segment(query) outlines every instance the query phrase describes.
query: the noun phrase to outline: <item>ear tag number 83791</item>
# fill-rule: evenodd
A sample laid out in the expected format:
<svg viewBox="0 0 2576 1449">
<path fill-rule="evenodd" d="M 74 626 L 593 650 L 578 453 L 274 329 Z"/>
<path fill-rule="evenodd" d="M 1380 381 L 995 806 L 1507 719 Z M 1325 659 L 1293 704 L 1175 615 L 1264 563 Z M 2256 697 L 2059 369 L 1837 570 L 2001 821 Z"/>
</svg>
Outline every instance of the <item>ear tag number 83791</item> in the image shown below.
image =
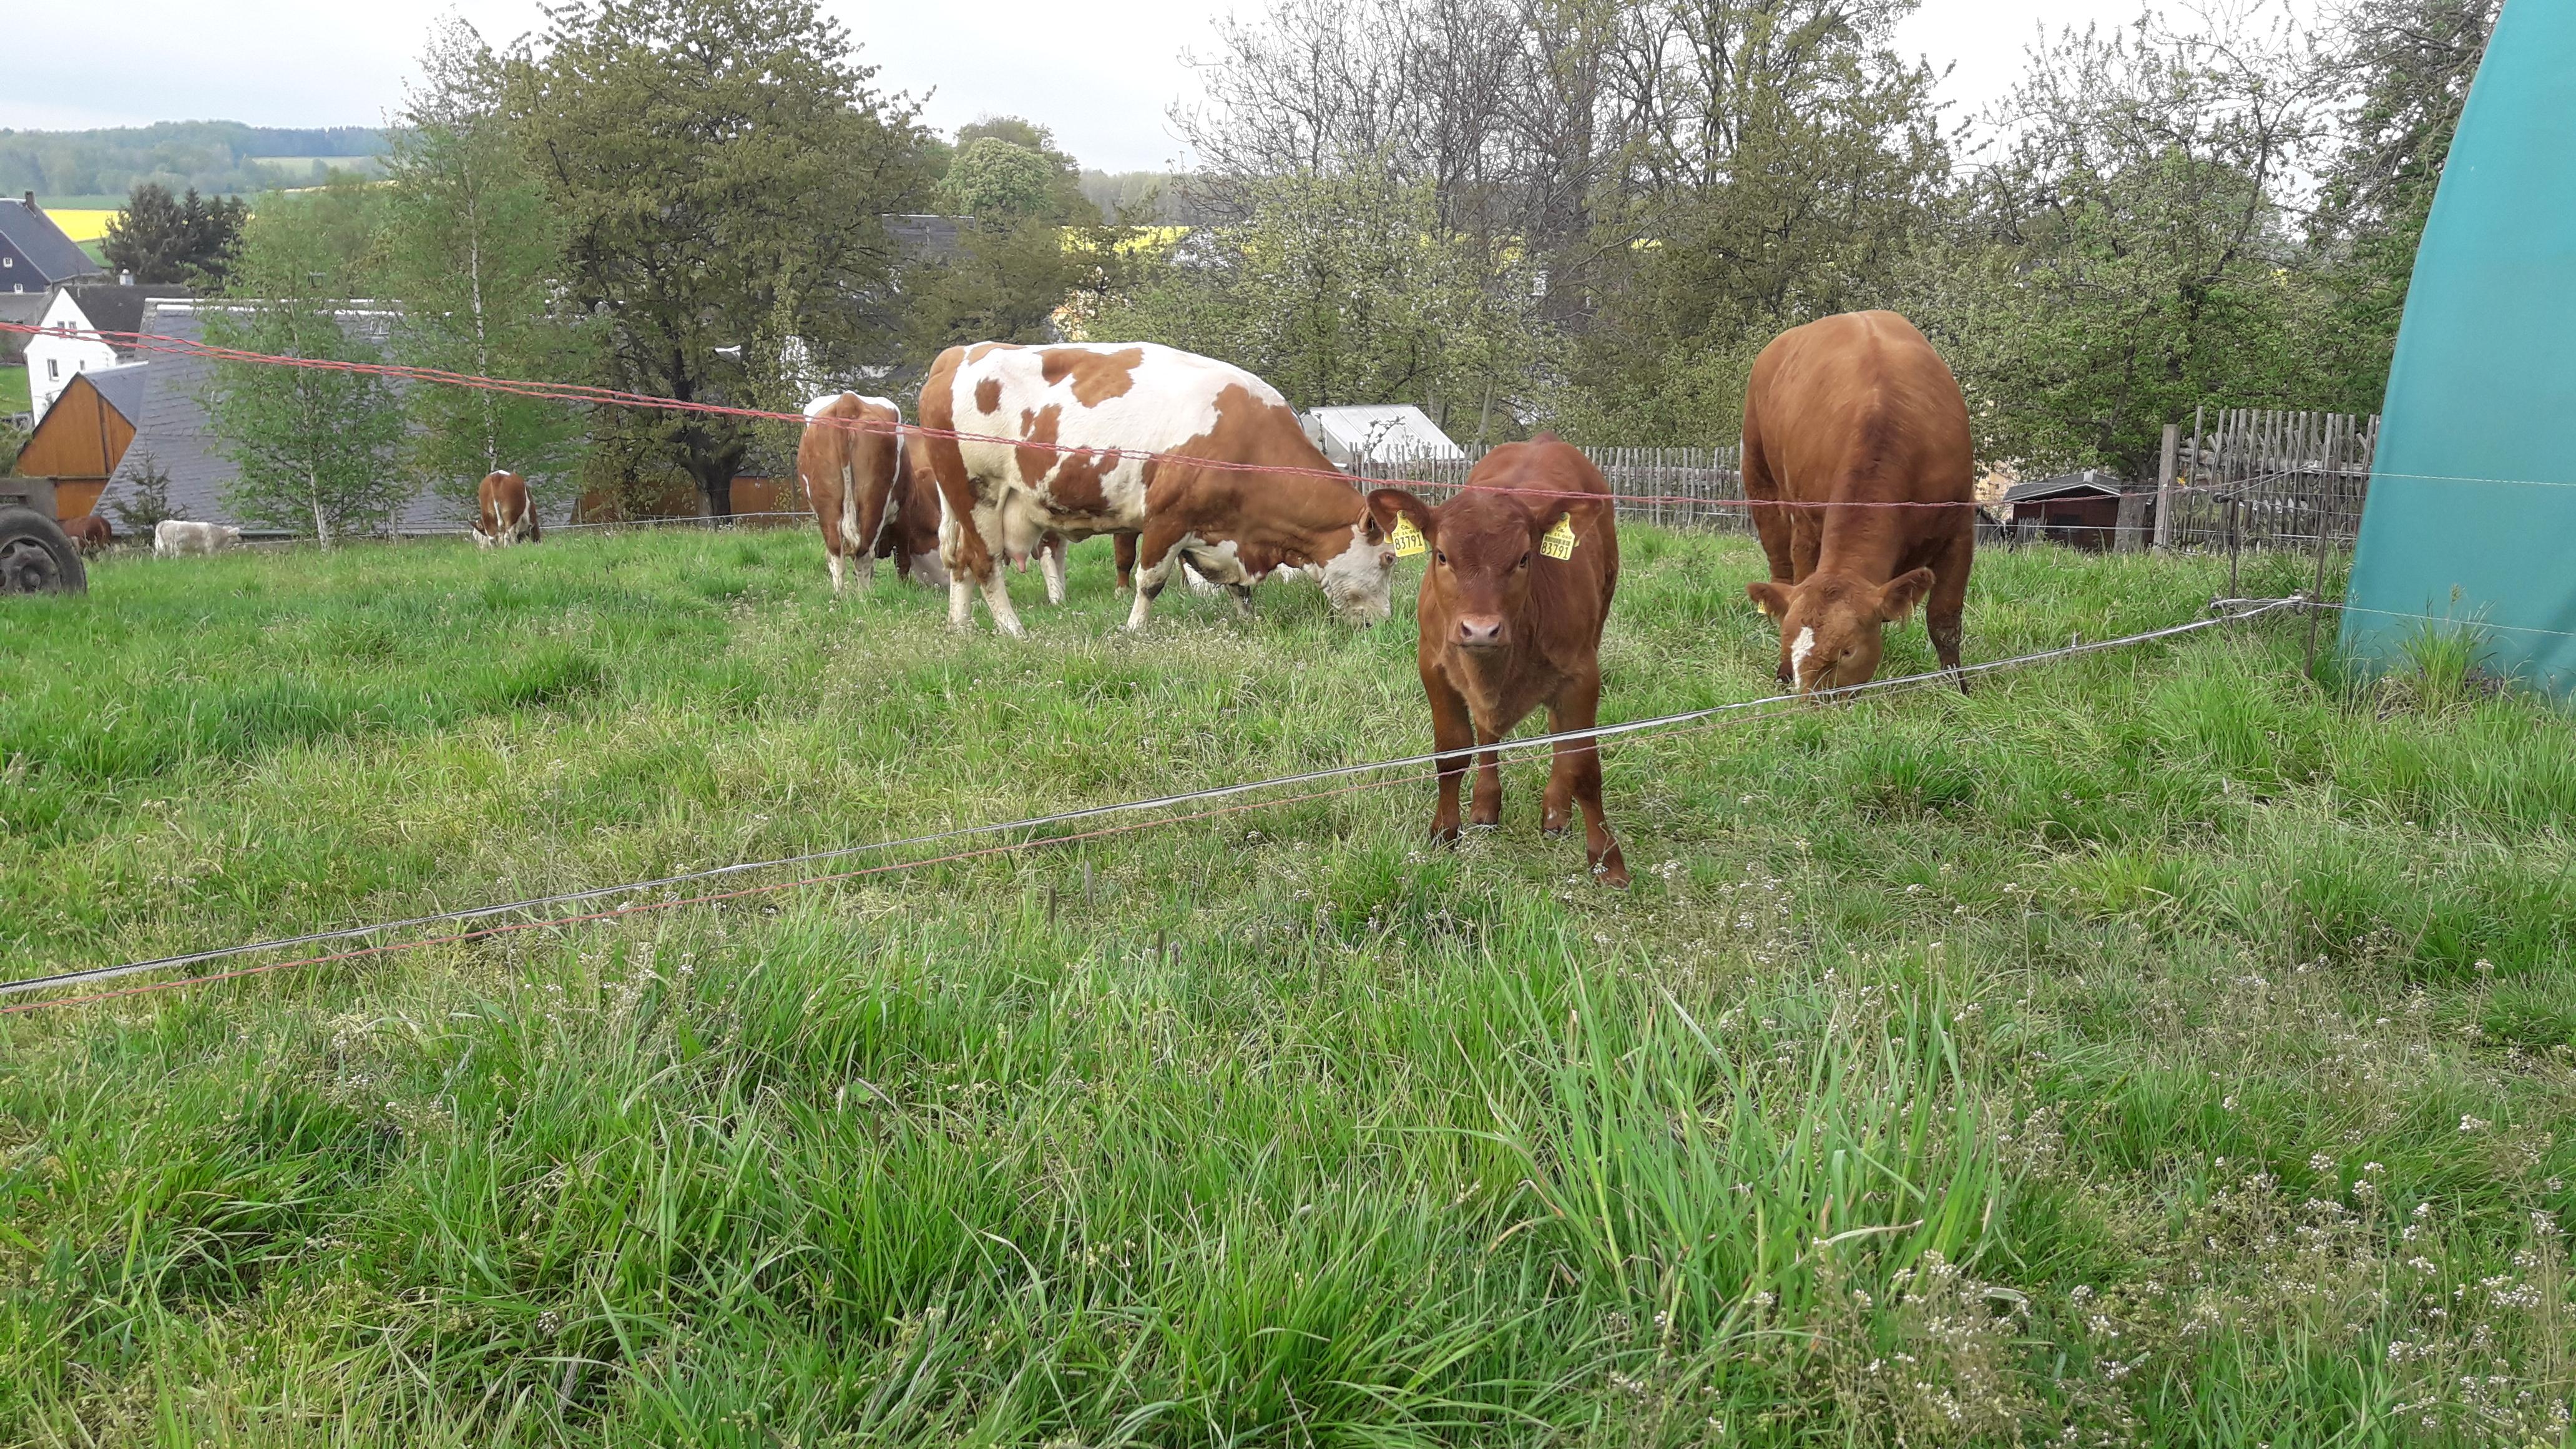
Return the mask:
<svg viewBox="0 0 2576 1449">
<path fill-rule="evenodd" d="M 1419 555 L 1425 552 L 1427 546 L 1425 536 L 1409 517 L 1400 516 L 1389 538 L 1398 557 L 1407 557 Z"/>
<path fill-rule="evenodd" d="M 1577 540 L 1568 516 L 1560 516 L 1556 523 L 1543 537 L 1540 543 L 1540 551 L 1548 557 L 1560 560 L 1568 559 L 1576 547 Z"/>
</svg>

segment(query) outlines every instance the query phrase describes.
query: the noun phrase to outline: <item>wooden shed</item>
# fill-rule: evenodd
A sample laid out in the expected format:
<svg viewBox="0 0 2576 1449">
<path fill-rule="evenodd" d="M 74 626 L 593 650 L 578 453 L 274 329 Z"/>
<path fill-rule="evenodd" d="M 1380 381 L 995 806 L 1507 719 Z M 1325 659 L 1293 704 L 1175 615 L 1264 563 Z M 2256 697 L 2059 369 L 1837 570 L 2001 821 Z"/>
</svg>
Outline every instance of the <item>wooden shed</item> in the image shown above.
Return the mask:
<svg viewBox="0 0 2576 1449">
<path fill-rule="evenodd" d="M 77 373 L 41 419 L 18 456 L 17 472 L 25 476 L 50 478 L 55 484 L 58 516 L 66 522 L 89 514 L 134 438 L 149 363 L 136 363 Z"/>
<path fill-rule="evenodd" d="M 2126 490 L 2115 476 L 2089 469 L 2082 472 L 2014 484 L 2004 493 L 2002 503 L 2008 511 L 2010 529 L 2015 537 L 2038 537 L 2086 550 L 2105 551 L 2113 547 L 2121 522 L 2121 502 Z"/>
</svg>

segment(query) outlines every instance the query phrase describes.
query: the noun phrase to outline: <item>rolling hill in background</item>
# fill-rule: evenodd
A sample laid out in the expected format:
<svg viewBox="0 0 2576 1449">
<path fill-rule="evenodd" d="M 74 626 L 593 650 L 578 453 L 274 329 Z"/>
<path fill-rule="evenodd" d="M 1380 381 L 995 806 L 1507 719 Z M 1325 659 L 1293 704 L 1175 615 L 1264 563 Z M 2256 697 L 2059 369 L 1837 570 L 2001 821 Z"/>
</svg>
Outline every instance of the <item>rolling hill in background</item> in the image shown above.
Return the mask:
<svg viewBox="0 0 2576 1449">
<path fill-rule="evenodd" d="M 177 192 L 191 186 L 208 195 L 252 194 L 282 186 L 310 184 L 330 168 L 373 171 L 386 145 L 383 131 L 371 127 L 269 128 L 220 121 L 160 122 L 149 126 L 75 131 L 0 130 L 0 195 L 34 191 L 49 206 L 119 206 L 136 184 L 155 180 Z"/>
</svg>

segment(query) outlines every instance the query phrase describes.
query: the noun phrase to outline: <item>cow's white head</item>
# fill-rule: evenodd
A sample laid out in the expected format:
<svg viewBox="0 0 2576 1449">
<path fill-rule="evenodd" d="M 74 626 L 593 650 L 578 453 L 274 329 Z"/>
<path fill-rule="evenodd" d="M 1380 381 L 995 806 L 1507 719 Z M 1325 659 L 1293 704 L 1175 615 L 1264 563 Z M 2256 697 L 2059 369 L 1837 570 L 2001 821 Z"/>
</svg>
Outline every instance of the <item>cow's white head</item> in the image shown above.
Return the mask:
<svg viewBox="0 0 2576 1449">
<path fill-rule="evenodd" d="M 1873 678 L 1882 659 L 1884 626 L 1903 621 L 1934 584 L 1931 569 L 1915 569 L 1881 586 L 1841 575 L 1820 573 L 1793 587 L 1765 580 L 1748 585 L 1749 596 L 1779 625 L 1781 649 L 1777 678 L 1795 693 L 1803 694 L 1866 683 Z"/>
<path fill-rule="evenodd" d="M 1348 545 L 1321 565 L 1318 579 L 1331 605 L 1345 620 L 1364 628 L 1385 620 L 1391 612 L 1392 586 L 1396 553 L 1373 519 L 1365 517 L 1351 529 Z"/>
</svg>

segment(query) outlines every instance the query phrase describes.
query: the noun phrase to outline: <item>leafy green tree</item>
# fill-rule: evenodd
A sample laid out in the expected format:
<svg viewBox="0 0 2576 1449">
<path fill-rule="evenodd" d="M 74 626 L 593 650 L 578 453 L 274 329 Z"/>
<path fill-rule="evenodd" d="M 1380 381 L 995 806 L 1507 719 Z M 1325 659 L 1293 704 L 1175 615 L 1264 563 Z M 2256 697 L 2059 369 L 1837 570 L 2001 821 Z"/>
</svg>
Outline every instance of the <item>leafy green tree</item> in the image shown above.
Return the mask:
<svg viewBox="0 0 2576 1449">
<path fill-rule="evenodd" d="M 316 537 L 326 546 L 341 536 L 386 525 L 414 491 L 395 465 L 403 418 L 393 391 L 380 376 L 332 369 L 224 362 L 215 366 L 207 400 L 213 429 L 239 470 L 225 501 L 246 520 Z M 361 316 L 347 301 L 369 281 L 365 219 L 376 210 L 365 196 L 324 193 L 312 196 L 272 196 L 246 226 L 231 276 L 230 305 L 208 311 L 206 340 L 220 346 L 314 360 L 372 362 L 382 360 L 374 333 L 385 325 L 382 312 Z"/>
<path fill-rule="evenodd" d="M 2322 131 L 2315 94 L 2300 84 L 2301 44 L 2295 34 L 2249 22 L 2181 33 L 2147 21 L 2122 33 L 2067 33 L 2035 50 L 2025 81 L 2002 116 L 2012 143 L 1962 190 L 1953 224 L 1888 291 L 1935 338 L 1970 391 L 1984 455 L 2040 466 L 2103 466 L 2136 479 L 2151 470 L 2163 425 L 2213 397 L 2241 405 L 2318 406 L 2316 369 L 2300 339 L 2321 305 L 2317 271 L 2300 246 L 2288 193 Z"/>
<path fill-rule="evenodd" d="M 2499 0 L 2352 0 L 2340 13 L 2318 60 L 2323 73 L 2340 90 L 2339 142 L 2324 169 L 2318 204 L 2309 221 L 2310 240 L 2325 259 L 2324 283 L 2330 306 L 2310 341 L 2326 370 L 2328 385 L 2317 406 L 2364 413 L 2380 407 L 2416 253 L 2465 100 L 2499 11 Z"/>
<path fill-rule="evenodd" d="M 485 376 L 553 380 L 586 377 L 591 366 L 582 332 L 556 303 L 555 288 L 564 271 L 563 228 L 505 115 L 502 65 L 469 24 L 453 17 L 436 29 L 424 59 L 424 82 L 408 98 L 392 140 L 382 275 L 388 292 L 402 301 L 403 315 L 392 336 L 392 353 L 407 364 Z M 543 511 L 559 507 L 573 486 L 585 418 L 571 405 L 477 389 L 422 385 L 405 390 L 409 461 L 466 516 L 484 474 L 504 469 L 523 475 Z"/>
<path fill-rule="evenodd" d="M 905 358 L 916 369 L 924 369 L 942 348 L 958 343 L 985 340 L 1030 343 L 1052 340 L 1058 335 L 1058 315 L 1068 305 L 1080 311 L 1085 299 L 1114 288 L 1128 269 L 1127 232 L 1105 226 L 1061 227 L 1043 218 L 1028 218 L 1006 228 L 977 227 L 963 234 L 959 256 L 917 264 L 906 282 Z"/>
<path fill-rule="evenodd" d="M 1169 253 L 1144 263 L 1136 281 L 1089 309 L 1084 330 L 1102 339 L 1159 341 L 1226 359 L 1265 377 L 1299 407 L 1414 401 L 1438 418 L 1472 409 L 1480 437 L 1495 425 L 1495 404 L 1511 401 L 1533 369 L 1539 338 L 1528 274 L 1510 265 L 1492 265 L 1475 244 L 1440 229 L 1431 188 L 1358 169 L 1338 175 L 1284 177 L 1261 184 L 1243 224 L 1197 230 Z"/>
<path fill-rule="evenodd" d="M 1015 116 L 987 116 L 957 130 L 954 149 L 943 173 L 942 198 L 954 197 L 964 212 L 1004 226 L 1029 217 L 1042 217 L 1067 224 L 1088 225 L 1101 221 L 1101 212 L 1086 199 L 1079 163 L 1056 145 L 1051 129 Z M 1024 158 L 994 149 L 986 143 L 999 143 L 1035 157 L 1043 167 L 1043 180 Z M 996 191 L 1003 206 L 975 205 L 974 195 Z M 959 169 L 971 151 L 988 158 Z M 1004 174 L 989 181 L 980 173 L 997 169 Z"/>
<path fill-rule="evenodd" d="M 1043 154 L 997 137 L 985 136 L 962 144 L 957 150 L 941 186 L 942 199 L 954 209 L 984 221 L 1003 224 L 1044 215 L 1049 210 L 1056 171 Z"/>
<path fill-rule="evenodd" d="M 192 283 L 220 287 L 248 208 L 239 197 L 204 199 L 192 186 L 179 198 L 157 182 L 135 185 L 124 208 L 109 223 L 102 251 L 110 267 L 132 274 L 137 282 L 159 284 Z"/>
<path fill-rule="evenodd" d="M 1923 232 L 1949 170 L 1949 153 L 1934 125 L 1933 75 L 1893 51 L 1894 27 L 1913 6 L 1900 0 L 1725 0 L 1706 6 L 1678 34 L 1679 65 L 1668 63 L 1651 90 L 1653 123 L 1631 144 L 1629 194 L 1596 204 L 1586 318 L 1550 411 L 1571 432 L 1632 442 L 1696 442 L 1731 437 L 1740 425 L 1742 390 L 1754 355 L 1778 330 L 1869 302 L 1891 265 Z"/>
<path fill-rule="evenodd" d="M 799 369 L 839 377 L 888 360 L 899 344 L 893 298 L 899 259 L 878 218 L 923 196 L 920 138 L 910 106 L 869 87 L 875 69 L 854 62 L 847 31 L 809 0 L 581 0 L 553 9 L 541 41 L 510 64 L 508 122 L 534 165 L 563 229 L 568 303 L 599 320 L 600 373 L 611 385 L 691 402 L 736 403 L 774 394 Z M 755 439 L 747 422 L 702 414 L 618 411 L 596 420 L 594 436 L 618 435 L 618 456 L 643 443 L 664 450 L 694 481 L 711 515 L 730 512 L 730 485 Z"/>
</svg>

